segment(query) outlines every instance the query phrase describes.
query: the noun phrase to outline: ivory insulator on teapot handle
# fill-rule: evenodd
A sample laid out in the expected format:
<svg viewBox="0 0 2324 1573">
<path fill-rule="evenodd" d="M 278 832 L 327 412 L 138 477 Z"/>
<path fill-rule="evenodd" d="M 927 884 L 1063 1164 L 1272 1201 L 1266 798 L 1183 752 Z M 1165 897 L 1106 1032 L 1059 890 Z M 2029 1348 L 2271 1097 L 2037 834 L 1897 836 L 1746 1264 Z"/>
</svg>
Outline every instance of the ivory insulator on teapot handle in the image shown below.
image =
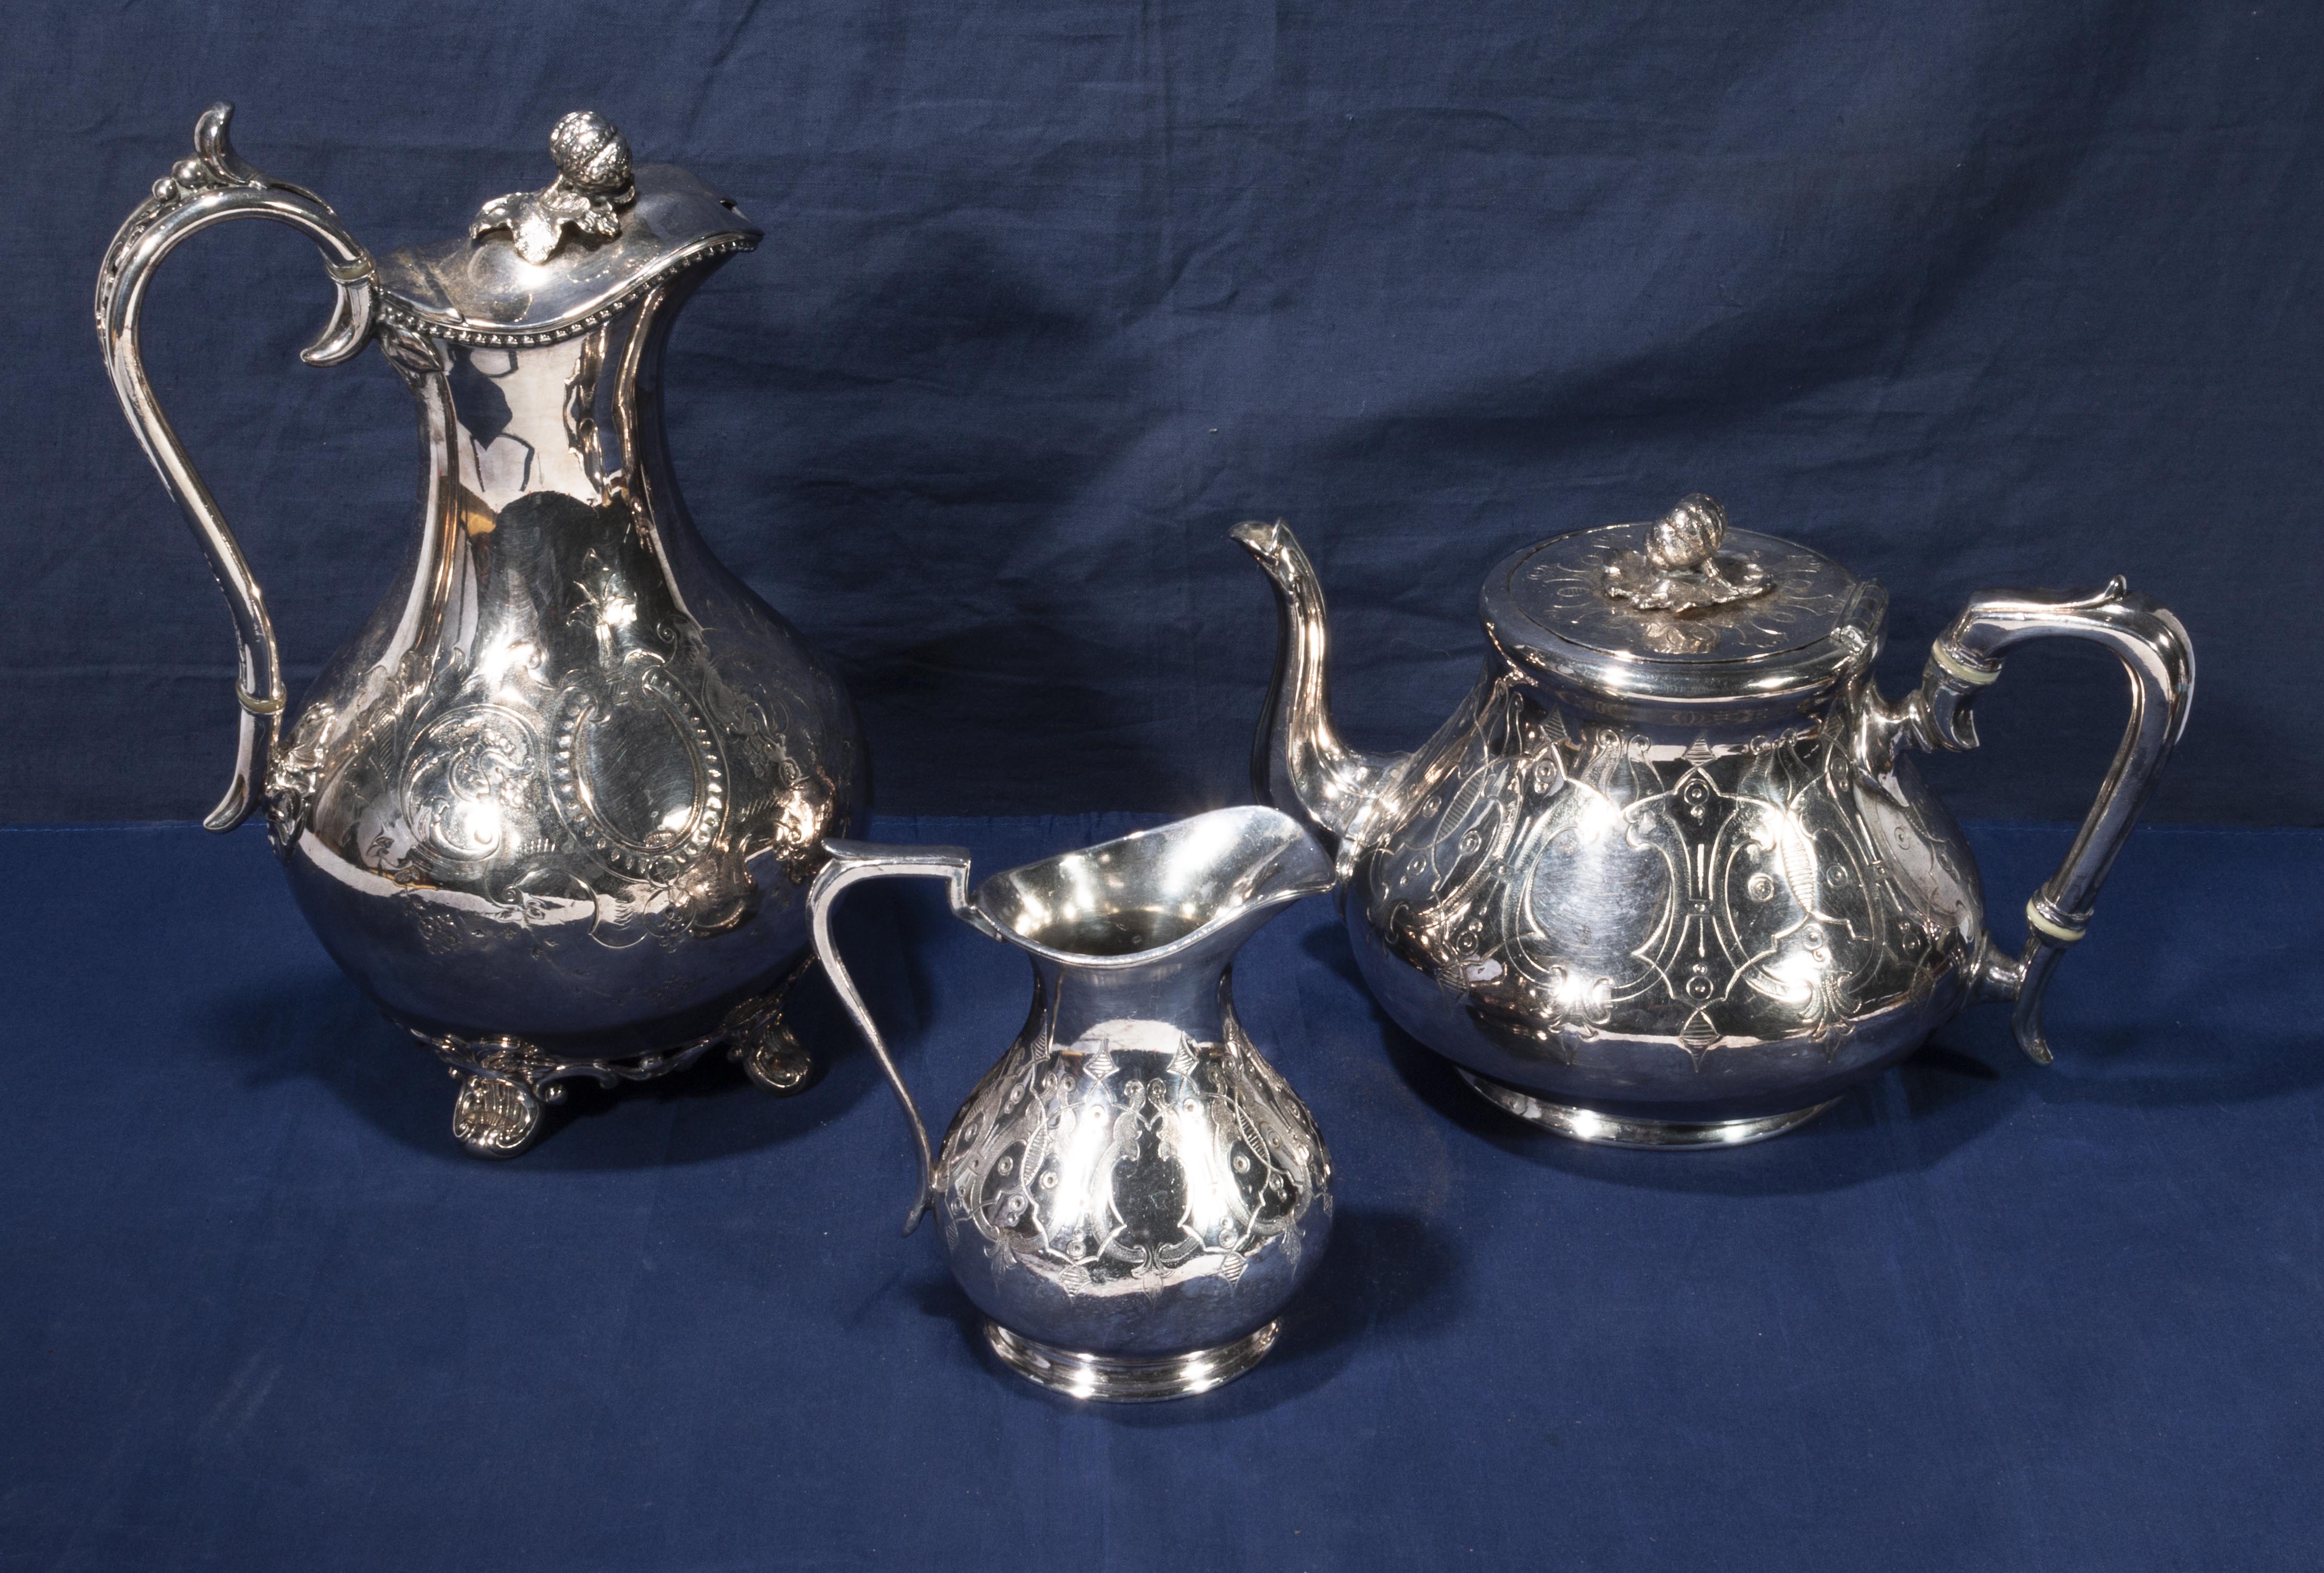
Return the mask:
<svg viewBox="0 0 2324 1573">
<path fill-rule="evenodd" d="M 2041 1021 L 2042 996 L 2060 955 L 2085 936 L 2098 893 L 2185 725 L 2194 691 L 2195 662 L 2188 633 L 2173 614 L 2117 577 L 2095 593 L 2075 598 L 2007 588 L 1978 592 L 1933 644 L 1921 688 L 1907 704 L 1925 744 L 1961 752 L 1978 746 L 1972 709 L 1978 698 L 2000 677 L 2004 652 L 2029 640 L 2057 635 L 2099 643 L 2118 656 L 2130 680 L 2130 714 L 2126 731 L 2094 802 L 2061 867 L 2027 902 L 2028 939 L 2019 960 L 1988 979 L 1997 993 L 2015 995 L 2013 1025 L 2020 1047 L 2039 1064 L 2053 1059 Z"/>
<path fill-rule="evenodd" d="M 117 231 L 101 268 L 95 305 L 101 351 L 123 410 L 169 492 L 183 511 L 230 605 L 239 646 L 237 695 L 242 711 L 234 777 L 224 797 L 203 823 L 214 832 L 233 829 L 254 808 L 288 701 L 271 624 L 258 584 L 215 501 L 161 410 L 143 370 L 138 338 L 144 290 L 155 267 L 186 237 L 214 224 L 238 217 L 268 218 L 302 231 L 317 243 L 337 291 L 332 317 L 301 358 L 313 365 L 334 365 L 355 356 L 372 336 L 374 306 L 372 260 L 327 205 L 302 189 L 272 180 L 236 155 L 227 135 L 233 106 L 220 102 L 205 110 L 196 125 L 194 155 L 177 163 Z"/>
</svg>

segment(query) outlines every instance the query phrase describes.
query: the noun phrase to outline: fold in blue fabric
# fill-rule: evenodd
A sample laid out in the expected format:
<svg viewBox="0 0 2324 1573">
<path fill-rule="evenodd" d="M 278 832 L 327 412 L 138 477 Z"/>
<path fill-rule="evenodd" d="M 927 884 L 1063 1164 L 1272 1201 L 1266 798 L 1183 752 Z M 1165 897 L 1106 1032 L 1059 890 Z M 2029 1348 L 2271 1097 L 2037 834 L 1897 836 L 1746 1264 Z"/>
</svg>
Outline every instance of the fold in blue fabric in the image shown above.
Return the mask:
<svg viewBox="0 0 2324 1573">
<path fill-rule="evenodd" d="M 443 1069 L 371 1011 L 301 925 L 260 835 L 168 828 L 0 832 L 6 1096 L 0 1112 L 0 1565 L 34 1568 L 263 1568 L 1185 1569 L 1481 1567 L 1959 1569 L 2313 1568 L 2324 1530 L 2318 1431 L 2319 1251 L 2324 833 L 2141 830 L 2051 995 L 2054 1068 L 2024 1061 L 1996 1007 L 1966 1013 L 1914 1059 L 1795 1133 L 1739 1152 L 1676 1154 L 1582 1149 L 1507 1120 L 1381 1018 L 1360 988 L 1330 901 L 1304 902 L 1245 948 L 1233 983 L 1250 1032 L 1314 1108 L 1335 1159 L 1340 1215 L 1325 1263 L 1256 1373 L 1203 1399 L 1148 1408 L 1079 1409 L 998 1369 L 929 1237 L 897 1237 L 914 1176 L 900 1113 L 819 985 L 798 1018 L 824 1069 L 804 1094 L 775 1100 L 716 1059 L 664 1083 L 575 1094 L 537 1150 L 500 1166 L 456 1152 Z M 920 881 L 851 895 L 842 939 L 917 1091 L 939 1120 L 1010 1041 L 1029 997 L 1022 958 L 952 921 Z M 987 872 L 1142 823 L 1119 816 L 878 821 L 875 837 L 965 843 Z M 2065 848 L 2064 828 L 1981 824 L 1970 832 L 2002 922 Z"/>
<path fill-rule="evenodd" d="M 1492 563 L 1551 533 L 1655 515 L 1692 490 L 1719 496 L 1736 524 L 1823 550 L 1892 594 L 1884 681 L 1904 689 L 1968 594 L 1992 585 L 2093 589 L 2117 572 L 2181 614 L 2201 654 L 2204 694 L 2154 812 L 2173 822 L 2324 823 L 2315 420 L 2324 403 L 2324 312 L 2316 309 L 2324 9 L 2311 3 L 1734 0 L 1558 5 L 1534 0 L 1043 0 L 509 5 L 13 1 L 0 68 L 0 268 L 14 335 L 0 376 L 10 470 L 0 549 L 0 822 L 198 819 L 222 791 L 236 712 L 229 630 L 202 564 L 113 403 L 89 329 L 89 289 L 109 238 L 220 97 L 254 165 L 320 193 L 373 251 L 461 235 L 480 202 L 547 180 L 549 127 L 581 106 L 617 122 L 641 161 L 683 163 L 736 199 L 768 238 L 713 277 L 674 327 L 666 380 L 677 472 L 711 547 L 832 657 L 860 702 L 888 811 L 1189 810 L 1239 800 L 1276 627 L 1266 584 L 1225 534 L 1240 519 L 1286 517 L 1331 592 L 1342 720 L 1360 747 L 1411 746 L 1458 703 L 1482 654 L 1475 597 Z M 418 532 L 413 409 L 376 356 L 326 372 L 297 364 L 330 298 L 311 245 L 272 226 L 232 224 L 198 236 L 156 274 L 147 308 L 153 383 L 266 585 L 294 697 L 388 593 Z M 1988 747 L 1934 771 L 1957 811 L 1997 819 L 2077 817 L 2120 734 L 2121 676 L 2103 656 L 2045 647 L 2018 652 L 1979 717 Z"/>
</svg>

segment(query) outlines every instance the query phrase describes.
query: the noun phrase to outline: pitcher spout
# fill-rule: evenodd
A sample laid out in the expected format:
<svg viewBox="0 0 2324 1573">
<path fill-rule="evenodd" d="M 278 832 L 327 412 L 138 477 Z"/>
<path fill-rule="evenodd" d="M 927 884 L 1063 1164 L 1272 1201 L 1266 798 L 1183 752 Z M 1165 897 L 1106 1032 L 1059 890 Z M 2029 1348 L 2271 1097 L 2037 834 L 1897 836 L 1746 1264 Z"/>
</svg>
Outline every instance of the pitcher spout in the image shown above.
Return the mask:
<svg viewBox="0 0 2324 1573">
<path fill-rule="evenodd" d="M 1254 790 L 1263 800 L 1334 839 L 1349 837 L 1408 755 L 1362 753 L 1345 745 L 1332 719 L 1328 692 L 1326 611 L 1323 591 L 1308 559 L 1285 522 L 1241 523 L 1231 531 L 1232 539 L 1250 551 L 1274 583 L 1278 601 L 1278 643 L 1270 692 L 1254 742 L 1252 770 Z"/>
</svg>

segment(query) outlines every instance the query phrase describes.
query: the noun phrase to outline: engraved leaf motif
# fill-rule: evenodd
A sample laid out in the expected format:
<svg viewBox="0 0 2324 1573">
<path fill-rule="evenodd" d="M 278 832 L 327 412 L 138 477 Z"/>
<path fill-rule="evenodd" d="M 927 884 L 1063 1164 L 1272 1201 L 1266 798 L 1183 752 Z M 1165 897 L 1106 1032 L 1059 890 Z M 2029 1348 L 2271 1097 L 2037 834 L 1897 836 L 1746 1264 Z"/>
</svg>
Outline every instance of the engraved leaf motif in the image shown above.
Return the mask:
<svg viewBox="0 0 2324 1573">
<path fill-rule="evenodd" d="M 1818 861 L 1813 845 L 1791 815 L 1783 818 L 1776 835 L 1777 849 L 1784 878 L 1795 901 L 1810 912 L 1816 909 Z"/>
<path fill-rule="evenodd" d="M 1239 1103 L 1231 1106 L 1235 1123 L 1242 1140 L 1258 1161 L 1271 1164 L 1271 1156 L 1264 1138 L 1248 1112 Z"/>
<path fill-rule="evenodd" d="M 1051 1129 L 1046 1118 L 1037 1118 L 1032 1123 L 1026 1137 L 1019 1166 L 1019 1183 L 1029 1184 L 1047 1155 L 1052 1143 Z"/>
</svg>

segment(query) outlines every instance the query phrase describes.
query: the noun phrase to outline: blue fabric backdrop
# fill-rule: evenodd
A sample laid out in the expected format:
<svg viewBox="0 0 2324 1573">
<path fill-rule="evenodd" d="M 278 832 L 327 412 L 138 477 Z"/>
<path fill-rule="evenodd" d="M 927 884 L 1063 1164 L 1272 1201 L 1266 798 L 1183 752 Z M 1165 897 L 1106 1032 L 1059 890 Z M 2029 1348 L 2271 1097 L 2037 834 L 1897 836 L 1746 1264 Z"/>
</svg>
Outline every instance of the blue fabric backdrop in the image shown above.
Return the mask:
<svg viewBox="0 0 2324 1573">
<path fill-rule="evenodd" d="M 2315 680 L 2324 574 L 2312 512 L 2324 328 L 2314 258 L 2324 237 L 2324 13 L 2309 4 L 1888 5 L 1758 0 L 1583 5 L 902 0 L 782 5 L 79 5 L 20 0 L 5 23 L 0 262 L 14 336 L 0 373 L 12 504 L 0 518 L 0 821 L 194 816 L 221 788 L 234 715 L 223 608 L 101 380 L 86 301 L 106 239 L 217 97 L 238 101 L 241 146 L 263 170 L 320 190 L 375 249 L 455 232 L 482 198 L 541 180 L 554 116 L 590 104 L 623 124 L 641 158 L 682 161 L 728 190 L 770 235 L 696 304 L 674 343 L 675 440 L 691 498 L 716 547 L 838 660 L 864 707 L 888 810 L 1184 809 L 1238 798 L 1274 625 L 1260 578 L 1222 534 L 1240 516 L 1287 514 L 1335 595 L 1347 726 L 1372 746 L 1423 736 L 1471 676 L 1481 570 L 1516 543 L 1714 492 L 1739 523 L 1826 548 L 1892 588 L 1892 685 L 1969 590 L 1988 582 L 2089 586 L 2118 570 L 2178 605 L 2202 652 L 2203 693 L 2159 817 L 2259 823 L 2324 818 Z M 327 299 L 307 243 L 268 226 L 231 226 L 173 258 L 151 302 L 155 378 L 269 585 L 295 684 L 359 624 L 412 530 L 412 414 L 377 359 L 325 373 L 295 363 Z M 2053 819 L 2078 813 L 2119 727 L 2118 680 L 2102 656 L 2024 654 L 1989 708 L 1987 755 L 1940 769 L 1963 812 Z"/>
<path fill-rule="evenodd" d="M 1477 581 L 1513 545 L 1713 491 L 1742 525 L 1810 541 L 1890 585 L 1892 689 L 1973 588 L 2130 578 L 2182 612 L 2201 652 L 2202 695 L 2155 816 L 2261 826 L 2324 822 L 2314 468 L 2324 375 L 2324 9 L 2282 0 L 2061 5 L 1692 0 L 1614 5 L 868 0 L 577 5 L 13 4 L 0 21 L 0 274 L 14 332 L 0 363 L 0 821 L 192 818 L 222 787 L 235 718 L 225 610 L 99 374 L 88 299 L 106 239 L 219 97 L 254 163 L 323 192 L 376 250 L 456 232 L 480 199 L 544 179 L 546 127 L 585 105 L 728 190 L 770 235 L 697 298 L 672 345 L 673 440 L 713 544 L 836 659 L 865 710 L 887 811 L 1179 810 L 1239 798 L 1275 628 L 1264 583 L 1224 534 L 1242 516 L 1288 515 L 1333 591 L 1343 721 L 1367 747 L 1416 741 L 1473 674 Z M 1342 1174 L 1342 1219 L 1322 1276 L 1253 1376 L 1194 1405 L 1094 1414 L 1002 1379 L 926 1239 L 892 1238 L 908 1180 L 900 1119 L 827 1007 L 808 1026 L 828 1073 L 799 1099 L 767 1100 L 721 1061 L 618 1096 L 579 1092 L 539 1152 L 496 1168 L 452 1152 L 441 1072 L 377 1019 L 300 924 L 260 836 L 177 828 L 1 832 L 0 1568 L 1345 1568 L 1349 1567 L 2303 1568 L 2318 1564 L 2319 836 L 2142 831 L 2052 998 L 2058 1067 L 2026 1064 L 1990 1008 L 1783 1143 L 1680 1161 L 1571 1147 L 1499 1119 L 1370 1008 L 1325 902 L 1270 926 L 1238 973 L 1246 1021 L 1317 1110 Z M 383 366 L 300 367 L 328 295 L 306 242 L 254 224 L 205 234 L 156 282 L 148 334 L 156 382 L 265 578 L 296 686 L 369 610 L 412 529 L 413 418 Z M 1023 1013 L 1022 970 L 912 892 L 854 898 L 866 984 L 932 1110 L 952 1107 Z M 1979 711 L 1987 750 L 1932 772 L 1968 816 L 2077 815 L 2120 728 L 2119 678 L 2088 652 L 2033 649 Z M 1122 828 L 1120 816 L 879 823 L 878 832 L 971 841 L 987 868 Z M 1986 825 L 1975 837 L 2001 912 L 2055 863 L 2063 833 Z"/>
</svg>

